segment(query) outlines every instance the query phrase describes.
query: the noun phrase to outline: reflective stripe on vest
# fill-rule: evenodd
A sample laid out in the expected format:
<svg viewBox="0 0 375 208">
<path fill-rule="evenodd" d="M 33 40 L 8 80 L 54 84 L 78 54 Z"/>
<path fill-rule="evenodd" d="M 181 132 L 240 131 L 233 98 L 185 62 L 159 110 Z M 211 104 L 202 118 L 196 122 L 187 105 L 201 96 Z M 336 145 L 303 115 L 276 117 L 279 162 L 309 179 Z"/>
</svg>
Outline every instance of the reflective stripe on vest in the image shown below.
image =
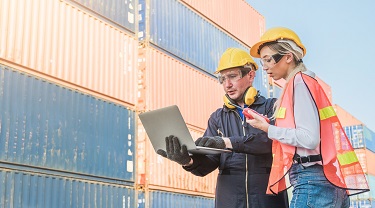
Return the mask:
<svg viewBox="0 0 375 208">
<path fill-rule="evenodd" d="M 340 165 L 345 165 L 352 164 L 356 162 L 358 162 L 357 156 L 356 155 L 354 151 L 349 151 L 351 152 L 347 152 L 343 154 L 338 154 L 337 157 L 339 161 Z"/>
<path fill-rule="evenodd" d="M 327 107 L 320 109 L 319 110 L 320 120 L 324 120 L 330 118 L 337 115 L 336 114 L 336 113 L 333 107 L 331 106 L 327 106 Z"/>
</svg>

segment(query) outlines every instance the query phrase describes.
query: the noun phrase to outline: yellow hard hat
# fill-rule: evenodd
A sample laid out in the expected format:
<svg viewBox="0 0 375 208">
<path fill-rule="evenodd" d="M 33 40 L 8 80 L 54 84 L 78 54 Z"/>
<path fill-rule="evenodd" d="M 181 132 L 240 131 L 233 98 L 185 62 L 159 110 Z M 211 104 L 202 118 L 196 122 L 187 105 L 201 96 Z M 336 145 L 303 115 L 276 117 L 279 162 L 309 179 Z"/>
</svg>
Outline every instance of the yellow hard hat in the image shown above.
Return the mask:
<svg viewBox="0 0 375 208">
<path fill-rule="evenodd" d="M 276 27 L 268 30 L 262 35 L 259 42 L 255 44 L 251 47 L 250 52 L 251 56 L 258 58 L 260 58 L 259 50 L 261 45 L 262 45 L 269 42 L 273 42 L 277 40 L 283 39 L 290 40 L 294 41 L 296 45 L 300 47 L 303 51 L 303 57 L 306 53 L 306 50 L 304 46 L 301 42 L 300 39 L 297 34 L 293 31 L 287 28 L 281 27 Z"/>
<path fill-rule="evenodd" d="M 222 55 L 219 62 L 217 70 L 216 69 L 215 74 L 218 73 L 223 70 L 236 67 L 244 66 L 250 64 L 254 65 L 256 71 L 258 68 L 258 66 L 252 58 L 249 53 L 241 49 L 237 48 L 228 48 Z"/>
</svg>

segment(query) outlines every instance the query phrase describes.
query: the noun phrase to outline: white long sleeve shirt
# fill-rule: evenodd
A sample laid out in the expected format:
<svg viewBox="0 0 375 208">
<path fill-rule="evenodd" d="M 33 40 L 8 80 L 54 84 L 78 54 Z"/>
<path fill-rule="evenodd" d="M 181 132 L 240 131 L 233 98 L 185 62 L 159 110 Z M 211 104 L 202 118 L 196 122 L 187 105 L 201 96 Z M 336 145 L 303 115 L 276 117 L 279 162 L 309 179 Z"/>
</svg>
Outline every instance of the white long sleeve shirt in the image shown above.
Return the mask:
<svg viewBox="0 0 375 208">
<path fill-rule="evenodd" d="M 318 146 L 320 142 L 320 130 L 319 115 L 316 107 L 311 95 L 300 74 L 297 74 L 295 78 L 294 87 L 294 116 L 295 120 L 296 128 L 286 128 L 270 125 L 268 129 L 268 134 L 269 138 L 276 140 L 282 143 L 297 147 L 297 153 L 301 156 L 315 155 L 320 154 Z M 309 166 L 320 162 L 304 163 L 303 166 Z"/>
</svg>

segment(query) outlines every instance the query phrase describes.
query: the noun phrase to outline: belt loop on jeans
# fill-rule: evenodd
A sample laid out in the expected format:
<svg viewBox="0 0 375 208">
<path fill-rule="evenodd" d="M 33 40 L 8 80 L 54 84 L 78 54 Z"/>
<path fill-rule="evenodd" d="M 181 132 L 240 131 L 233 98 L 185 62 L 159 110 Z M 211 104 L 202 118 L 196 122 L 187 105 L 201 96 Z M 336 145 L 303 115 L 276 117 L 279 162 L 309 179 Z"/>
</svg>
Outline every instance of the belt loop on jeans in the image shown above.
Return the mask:
<svg viewBox="0 0 375 208">
<path fill-rule="evenodd" d="M 321 155 L 319 154 L 320 155 L 316 155 L 302 156 L 302 157 L 297 154 L 296 153 L 294 157 L 293 158 L 293 159 L 296 163 L 301 164 L 310 162 L 314 162 L 321 161 L 322 159 Z"/>
</svg>

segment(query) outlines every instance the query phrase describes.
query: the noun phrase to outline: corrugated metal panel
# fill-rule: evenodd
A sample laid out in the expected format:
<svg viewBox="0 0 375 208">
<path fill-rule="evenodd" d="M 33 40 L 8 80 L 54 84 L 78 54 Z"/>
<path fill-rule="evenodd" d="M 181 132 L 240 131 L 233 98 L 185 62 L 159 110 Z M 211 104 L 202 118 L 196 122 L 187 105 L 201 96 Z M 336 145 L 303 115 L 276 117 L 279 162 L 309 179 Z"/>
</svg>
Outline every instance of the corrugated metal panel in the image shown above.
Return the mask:
<svg viewBox="0 0 375 208">
<path fill-rule="evenodd" d="M 89 208 L 102 207 L 110 207 L 117 208 L 121 207 L 126 208 L 131 208 L 136 207 L 135 193 L 134 188 L 109 184 L 98 183 L 67 178 L 46 175 L 42 175 L 23 172 L 19 172 L 11 170 L 6 170 L 0 169 L 0 180 L 2 184 L 0 187 L 0 207 L 24 207 L 55 208 L 60 207 L 81 208 L 85 207 Z"/>
<path fill-rule="evenodd" d="M 364 172 L 369 174 L 371 175 L 375 175 L 375 153 L 367 149 L 355 149 L 356 154 L 359 161 L 362 167 Z M 375 189 L 375 186 L 374 187 Z"/>
<path fill-rule="evenodd" d="M 355 152 L 358 159 L 360 163 L 364 173 L 368 173 L 368 166 L 367 162 L 368 163 L 365 150 L 363 149 L 355 149 Z"/>
<path fill-rule="evenodd" d="M 119 30 L 72 6 L 58 0 L 41 0 L 34 2 L 26 0 L 6 1 L 0 0 L 0 29 L 1 33 L 0 40 L 0 59 L 24 66 L 36 71 L 114 98 L 132 104 L 136 104 L 137 80 L 136 62 L 137 48 L 137 41 L 132 37 Z"/>
<path fill-rule="evenodd" d="M 224 91 L 222 87 L 216 79 L 196 70 L 193 68 L 159 51 L 149 47 L 147 50 L 146 61 L 146 81 L 145 85 L 146 89 L 146 109 L 152 110 L 176 104 L 178 105 L 184 118 L 187 123 L 198 127 L 204 130 L 207 126 L 207 121 L 211 113 L 223 105 L 222 97 L 224 96 Z"/>
<path fill-rule="evenodd" d="M 152 208 L 207 208 L 214 208 L 214 200 L 213 198 L 209 198 L 189 195 L 170 192 L 156 191 L 150 191 L 149 207 Z"/>
<path fill-rule="evenodd" d="M 0 160 L 16 164 L 20 164 L 74 172 L 122 180 L 134 181 L 133 173 L 135 130 L 134 112 L 128 110 L 121 106 L 100 100 L 88 95 L 59 86 L 34 77 L 23 74 L 0 65 Z"/>
<path fill-rule="evenodd" d="M 195 176 L 189 172 L 186 171 L 178 164 L 162 157 L 155 152 L 148 137 L 146 135 L 143 127 L 140 122 L 138 129 L 137 153 L 138 168 L 137 172 L 140 185 L 141 184 L 146 184 L 154 189 L 163 190 L 174 190 L 174 192 L 187 193 L 191 193 L 193 192 L 202 194 L 206 196 L 214 196 L 218 171 L 217 170 L 204 177 Z M 196 139 L 202 136 L 204 132 L 189 128 L 193 138 Z"/>
<path fill-rule="evenodd" d="M 256 74 L 255 78 L 253 82 L 253 87 L 255 87 L 260 93 L 262 95 L 267 98 L 270 97 L 270 92 L 269 94 L 270 88 L 270 86 L 268 81 L 268 77 L 267 73 L 263 70 L 262 69 L 258 69 L 256 72 Z"/>
<path fill-rule="evenodd" d="M 271 97 L 278 98 L 280 98 L 284 85 L 285 87 L 286 81 L 284 79 L 276 80 L 273 79 L 269 77 L 269 82 L 273 84 L 271 84 L 272 86 L 272 92 L 271 90 L 270 94 L 273 94 L 269 96 Z"/>
<path fill-rule="evenodd" d="M 365 146 L 365 141 L 363 133 L 363 126 L 361 125 L 352 125 L 354 126 L 349 126 L 343 127 L 345 132 L 349 139 L 354 149 L 355 148 L 364 148 Z"/>
<path fill-rule="evenodd" d="M 214 22 L 222 27 L 227 31 L 235 36 L 239 39 L 244 42 L 249 46 L 252 46 L 255 42 L 259 41 L 260 36 L 264 33 L 265 29 L 265 21 L 264 17 L 260 14 L 245 1 L 243 0 L 237 0 L 228 2 L 227 0 L 201 1 L 202 0 L 181 0 L 189 5 L 199 12 L 201 13 Z"/>
<path fill-rule="evenodd" d="M 352 144 L 353 148 L 366 148 L 372 151 L 373 152 L 375 152 L 375 133 L 365 126 L 363 125 L 352 125 L 354 126 L 349 126 L 343 127 L 349 139 Z"/>
<path fill-rule="evenodd" d="M 80 3 L 80 4 L 105 17 L 130 30 L 131 31 L 135 32 L 135 20 L 136 20 L 135 16 L 136 0 L 126 0 L 128 1 L 120 0 L 104 0 L 106 1 L 100 0 L 70 0 Z"/>
<path fill-rule="evenodd" d="M 276 98 L 280 98 L 283 88 L 278 85 L 274 83 L 272 83 L 272 85 L 270 87 L 270 97 Z"/>
<path fill-rule="evenodd" d="M 144 190 L 140 189 L 138 189 L 137 192 L 137 196 L 138 200 L 137 204 L 137 208 L 146 208 L 146 194 Z M 149 208 L 148 206 L 147 208 Z"/>
<path fill-rule="evenodd" d="M 375 202 L 373 201 L 371 201 L 367 199 L 365 200 L 351 200 L 350 203 L 350 208 L 375 208 Z"/>
<path fill-rule="evenodd" d="M 366 175 L 367 177 L 366 176 L 369 186 L 370 190 L 371 191 L 367 192 L 357 195 L 357 199 L 360 200 L 364 200 L 368 199 L 366 200 L 372 199 L 370 200 L 375 200 L 375 176 L 370 174 Z"/>
<path fill-rule="evenodd" d="M 229 47 L 238 47 L 249 51 L 249 47 L 242 44 L 197 14 L 181 3 L 175 0 L 150 0 L 150 41 L 160 47 L 186 61 L 208 72 L 212 73 L 216 70 L 218 62 L 223 52 Z M 259 28 L 250 28 L 256 30 Z M 245 27 L 249 27 L 247 24 Z"/>
<path fill-rule="evenodd" d="M 365 143 L 365 147 L 373 152 L 375 152 L 375 132 L 369 129 L 367 126 L 363 125 L 363 134 L 366 145 Z M 375 164 L 375 160 L 373 160 L 374 162 Z M 375 173 L 374 174 L 375 176 Z"/>
<path fill-rule="evenodd" d="M 335 110 L 342 126 L 344 127 L 348 126 L 359 125 L 363 124 L 363 123 L 348 112 L 346 111 L 338 105 L 336 104 L 335 103 L 334 108 Z"/>
</svg>

